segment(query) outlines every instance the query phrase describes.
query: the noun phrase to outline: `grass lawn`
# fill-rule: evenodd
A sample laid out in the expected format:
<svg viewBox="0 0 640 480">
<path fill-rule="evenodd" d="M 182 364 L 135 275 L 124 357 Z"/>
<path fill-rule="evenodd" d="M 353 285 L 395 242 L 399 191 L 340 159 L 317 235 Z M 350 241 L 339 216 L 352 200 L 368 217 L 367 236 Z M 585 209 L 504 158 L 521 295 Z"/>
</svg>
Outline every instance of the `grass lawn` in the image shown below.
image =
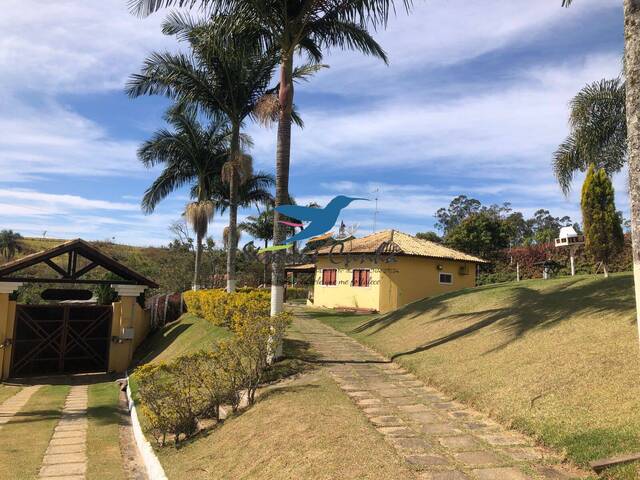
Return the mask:
<svg viewBox="0 0 640 480">
<path fill-rule="evenodd" d="M 8 385 L 0 384 L 0 404 L 20 391 L 22 388 L 21 386 L 13 385 Z"/>
<path fill-rule="evenodd" d="M 371 346 L 404 365 L 424 380 L 492 415 L 502 421 L 537 437 L 545 443 L 565 451 L 572 460 L 583 465 L 589 461 L 613 455 L 640 451 L 640 410 L 638 406 L 640 369 L 632 274 L 617 274 L 607 279 L 585 276 L 544 281 L 536 280 L 485 287 L 453 293 L 417 302 L 383 316 L 357 316 L 326 311 L 315 311 L 317 318 Z M 636 478 L 633 465 L 619 469 L 611 478 Z"/>
<path fill-rule="evenodd" d="M 69 390 L 69 386 L 58 385 L 54 386 L 44 386 L 35 392 L 23 409 L 15 418 L 0 429 L 0 479 L 25 480 L 37 478 L 43 456 L 53 433 L 54 428 L 60 418 L 65 399 Z"/>
<path fill-rule="evenodd" d="M 296 379 L 269 387 L 260 395 L 256 405 L 184 443 L 177 450 L 173 445 L 156 449 L 157 453 L 170 479 L 243 479 L 278 480 L 286 478 L 299 479 L 414 479 L 415 475 L 401 461 L 394 451 L 373 428 L 361 413 L 326 374 L 319 370 L 310 371 L 311 367 L 299 358 L 313 358 L 313 354 L 295 329 L 291 327 L 284 345 L 284 354 L 290 358 L 277 363 L 267 376 L 272 380 L 306 370 L 306 374 Z M 204 348 L 218 338 L 229 336 L 226 330 L 213 328 L 204 320 L 190 316 L 182 318 L 189 327 L 176 330 L 177 325 L 151 341 L 162 348 L 161 355 L 148 355 L 147 358 L 167 360 L 179 354 Z M 205 332 L 206 339 L 196 339 L 192 332 Z M 135 374 L 131 377 L 132 391 L 136 391 Z M 143 430 L 145 426 L 144 418 L 138 409 Z M 160 338 L 173 338 L 170 344 Z M 190 346 L 186 344 L 193 341 L 197 344 Z"/>
<path fill-rule="evenodd" d="M 180 448 L 166 447 L 159 450 L 158 455 L 170 479 L 210 480 L 217 479 L 251 479 L 270 480 L 293 479 L 411 479 L 416 478 L 352 403 L 325 373 L 318 371 L 266 392 L 253 407 L 238 416 L 229 419 L 206 435 L 201 435 Z"/>
<path fill-rule="evenodd" d="M 118 406 L 119 392 L 118 385 L 113 382 L 108 382 L 90 385 L 88 391 L 88 416 L 87 449 L 88 462 L 87 479 L 100 479 L 107 478 L 115 480 L 126 478 L 122 465 L 122 461 L 119 443 L 119 419 Z"/>
<path fill-rule="evenodd" d="M 208 348 L 217 340 L 229 337 L 231 333 L 225 328 L 216 326 L 192 314 L 186 313 L 179 320 L 168 325 L 148 338 L 136 354 L 137 363 L 143 363 L 169 361 L 179 356 L 184 355 Z"/>
</svg>

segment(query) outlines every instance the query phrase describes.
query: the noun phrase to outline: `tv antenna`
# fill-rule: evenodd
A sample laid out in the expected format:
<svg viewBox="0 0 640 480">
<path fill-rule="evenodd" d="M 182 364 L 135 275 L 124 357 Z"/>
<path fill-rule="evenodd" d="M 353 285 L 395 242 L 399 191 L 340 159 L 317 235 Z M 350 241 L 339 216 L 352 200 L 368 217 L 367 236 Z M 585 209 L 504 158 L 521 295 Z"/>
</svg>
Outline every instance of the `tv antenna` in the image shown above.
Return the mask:
<svg viewBox="0 0 640 480">
<path fill-rule="evenodd" d="M 371 193 L 375 193 L 375 207 L 373 225 L 373 233 L 377 232 L 376 231 L 377 225 L 378 207 L 378 204 L 379 188 L 377 188 Z"/>
</svg>

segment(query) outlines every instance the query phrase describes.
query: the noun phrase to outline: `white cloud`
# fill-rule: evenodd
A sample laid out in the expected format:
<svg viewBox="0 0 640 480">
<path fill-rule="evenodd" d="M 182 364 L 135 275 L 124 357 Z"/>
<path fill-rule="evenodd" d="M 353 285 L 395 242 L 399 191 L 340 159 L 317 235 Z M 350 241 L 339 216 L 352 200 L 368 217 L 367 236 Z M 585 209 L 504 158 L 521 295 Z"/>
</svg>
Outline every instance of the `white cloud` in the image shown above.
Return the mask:
<svg viewBox="0 0 640 480">
<path fill-rule="evenodd" d="M 76 113 L 65 108 L 53 101 L 46 102 L 38 107 L 30 107 L 15 99 L 4 98 L 0 97 L 0 169 L 4 173 L 0 178 L 0 183 L 25 181 L 48 174 L 60 174 L 72 176 L 118 176 L 139 174 L 144 170 L 136 157 L 136 150 L 138 146 L 137 142 L 117 140 L 109 136 L 101 126 Z"/>
<path fill-rule="evenodd" d="M 386 30 L 375 33 L 375 37 L 387 52 L 390 62 L 389 68 L 378 60 L 366 57 L 358 53 L 335 51 L 325 59 L 332 69 L 321 71 L 311 84 L 302 84 L 300 88 L 334 93 L 380 97 L 394 92 L 404 75 L 426 69 L 446 67 L 461 63 L 514 44 L 526 43 L 539 36 L 547 34 L 554 28 L 568 29 L 603 11 L 622 8 L 620 0 L 584 0 L 576 3 L 569 9 L 561 8 L 561 0 L 518 0 L 514 1 L 494 0 L 432 0 L 415 2 L 412 15 L 406 15 L 399 10 L 397 17 L 391 19 Z"/>
<path fill-rule="evenodd" d="M 619 55 L 611 54 L 586 57 L 557 65 L 541 65 L 526 71 L 514 72 L 514 83 L 498 91 L 462 96 L 453 100 L 437 98 L 421 97 L 419 92 L 412 92 L 411 99 L 407 98 L 404 91 L 398 91 L 393 97 L 353 108 L 346 112 L 335 112 L 329 106 L 305 112 L 305 129 L 294 133 L 294 168 L 300 163 L 322 165 L 323 168 L 360 169 L 366 166 L 428 170 L 433 173 L 473 178 L 510 177 L 524 172 L 536 179 L 549 180 L 551 154 L 567 132 L 568 101 L 585 83 L 607 76 L 616 76 L 619 71 Z M 255 128 L 253 132 L 261 156 L 268 158 L 267 153 L 274 150 L 273 131 Z"/>
<path fill-rule="evenodd" d="M 0 79 L 0 85 L 21 89 L 31 89 L 40 92 L 93 92 L 108 89 L 121 89 L 127 76 L 140 65 L 145 55 L 152 49 L 175 48 L 175 41 L 162 35 L 159 27 L 164 15 L 158 15 L 142 20 L 128 13 L 126 0 L 104 0 L 96 1 L 58 0 L 54 2 L 38 0 L 4 0 L 0 20 L 0 71 L 4 72 Z"/>
<path fill-rule="evenodd" d="M 326 60 L 333 67 L 300 87 L 301 92 L 329 93 L 337 102 L 315 101 L 316 108 L 304 107 L 305 130 L 294 132 L 293 169 L 307 173 L 335 171 L 345 183 L 332 185 L 337 189 L 362 194 L 347 174 L 351 168 L 388 178 L 389 183 L 365 182 L 369 192 L 379 187 L 379 226 L 394 226 L 413 232 L 431 224 L 433 212 L 460 192 L 512 201 L 514 207 L 531 212 L 540 205 L 558 214 L 577 211 L 575 192 L 567 201 L 558 191 L 550 171 L 550 154 L 566 132 L 567 102 L 584 83 L 620 72 L 619 52 L 587 56 L 572 52 L 562 64 L 541 60 L 529 69 L 515 71 L 497 87 L 489 77 L 469 91 L 470 79 L 457 76 L 445 85 L 448 96 L 432 96 L 420 83 L 425 72 L 440 71 L 512 45 L 531 43 L 554 30 L 597 20 L 599 12 L 622 7 L 619 0 L 582 0 L 568 10 L 559 8 L 560 0 L 482 0 L 432 0 L 416 3 L 415 13 L 390 20 L 389 29 L 376 35 L 391 57 L 391 67 L 352 52 L 333 52 Z M 168 224 L 180 214 L 175 205 L 162 205 L 157 214 L 145 217 L 138 210 L 136 191 L 115 201 L 106 200 L 108 187 L 91 199 L 16 189 L 14 183 L 29 187 L 32 180 L 101 176 L 107 182 L 119 181 L 125 176 L 141 176 L 144 172 L 134 154 L 138 143 L 112 136 L 105 127 L 62 105 L 60 94 L 86 95 L 122 90 L 126 77 L 137 69 L 150 50 L 176 49 L 175 40 L 162 36 L 159 28 L 164 12 L 143 20 L 128 14 L 125 0 L 80 1 L 4 0 L 0 24 L 0 186 L 0 196 L 0 223 L 32 235 L 49 229 L 52 236 L 116 237 L 117 241 L 139 244 L 166 243 Z M 271 171 L 276 130 L 253 129 L 256 158 L 268 159 Z M 363 225 L 372 225 L 373 204 L 356 202 L 347 213 Z M 408 176 L 417 171 L 434 178 L 431 185 L 394 185 L 395 176 Z M 326 187 L 317 192 L 307 192 L 308 201 L 328 201 L 334 192 Z M 211 231 L 219 241 L 226 219 L 216 217 Z M 626 206 L 621 180 L 616 179 L 620 209 Z M 350 97 L 367 97 L 366 103 L 351 102 Z M 161 119 L 150 119 L 152 126 Z"/>
</svg>

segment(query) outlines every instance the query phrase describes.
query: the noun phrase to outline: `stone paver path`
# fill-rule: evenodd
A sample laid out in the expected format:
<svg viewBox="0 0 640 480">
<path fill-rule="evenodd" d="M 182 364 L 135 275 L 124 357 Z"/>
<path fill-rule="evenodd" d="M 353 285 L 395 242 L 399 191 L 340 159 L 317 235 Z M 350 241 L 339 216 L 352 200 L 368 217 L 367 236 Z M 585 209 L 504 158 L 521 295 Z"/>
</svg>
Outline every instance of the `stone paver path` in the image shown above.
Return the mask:
<svg viewBox="0 0 640 480">
<path fill-rule="evenodd" d="M 61 480 L 84 480 L 87 466 L 87 460 L 86 453 L 88 388 L 85 384 L 81 386 L 72 386 L 66 400 L 61 419 L 55 429 L 42 463 L 38 478 Z"/>
<path fill-rule="evenodd" d="M 368 349 L 355 340 L 313 319 L 301 312 L 297 312 L 295 321 L 297 329 L 304 335 L 341 388 L 364 413 L 375 427 L 406 461 L 419 471 L 420 480 L 494 480 L 569 479 L 583 476 L 580 472 L 567 470 L 559 464 L 559 458 L 550 452 L 536 447 L 530 438 L 505 429 L 482 414 L 427 386 L 397 364 Z"/>
<path fill-rule="evenodd" d="M 25 405 L 31 397 L 40 387 L 40 385 L 36 385 L 32 386 L 29 386 L 22 389 L 17 393 L 3 402 L 0 406 L 0 429 L 16 415 Z"/>
</svg>

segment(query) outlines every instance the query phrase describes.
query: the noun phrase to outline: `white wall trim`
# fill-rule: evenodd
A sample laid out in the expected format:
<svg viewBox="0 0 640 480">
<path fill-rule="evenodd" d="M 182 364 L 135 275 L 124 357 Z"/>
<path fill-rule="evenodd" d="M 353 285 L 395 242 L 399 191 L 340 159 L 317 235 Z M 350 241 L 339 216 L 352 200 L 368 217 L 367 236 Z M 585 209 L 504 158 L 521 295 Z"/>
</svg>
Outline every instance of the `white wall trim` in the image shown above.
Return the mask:
<svg viewBox="0 0 640 480">
<path fill-rule="evenodd" d="M 23 283 L 21 282 L 0 282 L 0 293 L 5 294 L 7 293 L 10 294 L 16 291 L 17 289 L 23 285 Z"/>
<path fill-rule="evenodd" d="M 154 480 L 168 480 L 163 468 L 151 445 L 143 433 L 132 396 L 129 381 L 128 371 L 126 376 L 127 382 L 127 386 L 126 393 L 134 437 L 137 447 L 146 469 L 149 479 Z"/>
<path fill-rule="evenodd" d="M 142 293 L 148 288 L 147 286 L 133 285 L 112 284 L 111 286 L 120 296 L 137 297 Z"/>
</svg>

